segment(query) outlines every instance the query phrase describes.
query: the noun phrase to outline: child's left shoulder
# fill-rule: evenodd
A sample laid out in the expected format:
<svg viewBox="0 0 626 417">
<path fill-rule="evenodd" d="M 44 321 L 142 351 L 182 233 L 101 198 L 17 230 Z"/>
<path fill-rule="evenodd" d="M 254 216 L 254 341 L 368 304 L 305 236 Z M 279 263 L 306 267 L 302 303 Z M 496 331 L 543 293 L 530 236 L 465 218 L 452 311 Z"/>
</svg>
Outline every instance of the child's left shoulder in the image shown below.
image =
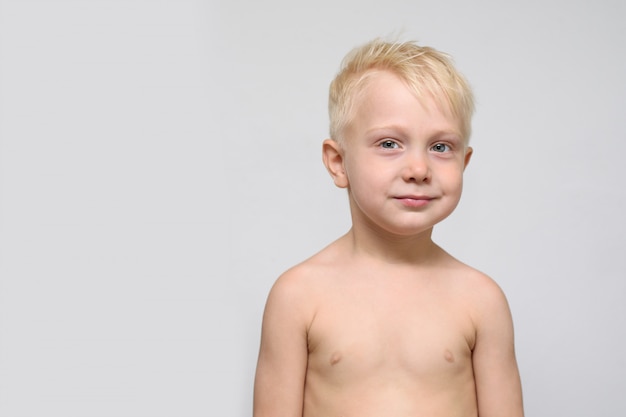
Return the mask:
<svg viewBox="0 0 626 417">
<path fill-rule="evenodd" d="M 483 326 L 490 322 L 503 320 L 507 321 L 511 321 L 511 316 L 509 304 L 505 293 L 495 279 L 483 272 L 468 265 L 459 262 L 457 279 L 455 279 L 455 283 L 459 286 L 459 290 L 467 297 L 472 318 L 477 328 Z"/>
<path fill-rule="evenodd" d="M 477 312 L 482 312 L 482 314 L 489 314 L 495 310 L 509 310 L 508 303 L 505 293 L 495 279 L 483 272 L 458 260 L 454 259 L 449 270 L 450 277 L 452 284 L 470 303 Z"/>
<path fill-rule="evenodd" d="M 470 285 L 480 291 L 484 291 L 491 294 L 493 292 L 502 294 L 502 290 L 496 280 L 482 271 L 463 263 L 459 262 L 463 278 L 466 282 L 466 284 Z"/>
</svg>

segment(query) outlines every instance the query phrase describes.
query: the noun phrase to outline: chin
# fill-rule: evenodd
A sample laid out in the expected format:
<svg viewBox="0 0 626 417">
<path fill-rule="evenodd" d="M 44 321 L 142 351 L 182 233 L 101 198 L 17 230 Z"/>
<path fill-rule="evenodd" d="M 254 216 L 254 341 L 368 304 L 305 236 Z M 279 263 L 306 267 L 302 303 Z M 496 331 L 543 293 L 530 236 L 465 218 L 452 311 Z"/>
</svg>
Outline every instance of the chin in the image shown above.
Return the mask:
<svg viewBox="0 0 626 417">
<path fill-rule="evenodd" d="M 416 237 L 425 234 L 430 235 L 433 229 L 433 225 L 408 225 L 396 225 L 384 228 L 386 232 L 394 236 L 401 238 L 407 238 Z"/>
</svg>

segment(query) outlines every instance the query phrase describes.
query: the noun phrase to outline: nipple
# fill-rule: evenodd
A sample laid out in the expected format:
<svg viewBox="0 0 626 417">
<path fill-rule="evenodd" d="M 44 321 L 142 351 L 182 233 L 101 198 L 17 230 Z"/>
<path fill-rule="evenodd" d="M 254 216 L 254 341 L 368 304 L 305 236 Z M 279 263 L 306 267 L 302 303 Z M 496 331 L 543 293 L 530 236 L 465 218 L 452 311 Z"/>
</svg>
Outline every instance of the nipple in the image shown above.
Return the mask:
<svg viewBox="0 0 626 417">
<path fill-rule="evenodd" d="M 333 366 L 337 364 L 341 360 L 341 356 L 338 352 L 334 352 L 336 353 L 333 353 L 330 359 L 330 365 Z"/>
<path fill-rule="evenodd" d="M 444 357 L 447 362 L 452 363 L 455 361 L 454 355 L 453 355 L 451 351 L 446 349 L 446 350 L 444 353 Z"/>
</svg>

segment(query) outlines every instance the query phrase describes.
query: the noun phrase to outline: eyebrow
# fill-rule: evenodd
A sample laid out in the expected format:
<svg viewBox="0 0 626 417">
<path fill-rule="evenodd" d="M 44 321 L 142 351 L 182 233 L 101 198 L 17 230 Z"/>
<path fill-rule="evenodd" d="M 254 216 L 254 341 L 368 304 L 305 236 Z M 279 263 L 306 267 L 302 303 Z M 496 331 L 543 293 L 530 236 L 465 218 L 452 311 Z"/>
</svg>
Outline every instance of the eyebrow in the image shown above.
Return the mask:
<svg viewBox="0 0 626 417">
<path fill-rule="evenodd" d="M 399 131 L 403 132 L 408 130 L 406 126 L 396 125 L 382 125 L 378 126 L 375 126 L 366 130 L 365 133 L 368 134 L 375 132 L 386 132 L 391 131 L 395 132 Z"/>
<path fill-rule="evenodd" d="M 407 127 L 399 125 L 383 125 L 379 126 L 375 126 L 366 130 L 364 134 L 371 134 L 377 132 L 405 132 L 408 130 Z M 453 135 L 457 136 L 461 140 L 463 140 L 463 136 L 461 133 L 460 129 L 447 130 L 443 129 L 435 129 L 431 135 L 433 137 L 441 136 L 446 135 Z"/>
</svg>

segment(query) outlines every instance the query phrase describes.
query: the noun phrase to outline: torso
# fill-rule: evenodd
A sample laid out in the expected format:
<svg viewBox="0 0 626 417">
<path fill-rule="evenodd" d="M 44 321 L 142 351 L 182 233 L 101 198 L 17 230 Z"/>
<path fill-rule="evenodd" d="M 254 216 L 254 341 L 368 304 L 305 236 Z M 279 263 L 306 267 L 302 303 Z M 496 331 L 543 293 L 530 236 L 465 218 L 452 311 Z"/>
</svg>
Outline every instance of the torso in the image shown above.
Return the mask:
<svg viewBox="0 0 626 417">
<path fill-rule="evenodd" d="M 308 324 L 309 353 L 304 396 L 304 417 L 406 417 L 429 416 L 464 417 L 477 416 L 476 394 L 471 358 L 475 332 L 468 295 L 474 270 L 447 256 L 445 267 L 432 266 L 421 269 L 390 265 L 357 269 L 348 262 L 336 262 L 332 253 L 323 254 L 308 261 L 304 269 L 310 292 L 310 320 Z"/>
</svg>

